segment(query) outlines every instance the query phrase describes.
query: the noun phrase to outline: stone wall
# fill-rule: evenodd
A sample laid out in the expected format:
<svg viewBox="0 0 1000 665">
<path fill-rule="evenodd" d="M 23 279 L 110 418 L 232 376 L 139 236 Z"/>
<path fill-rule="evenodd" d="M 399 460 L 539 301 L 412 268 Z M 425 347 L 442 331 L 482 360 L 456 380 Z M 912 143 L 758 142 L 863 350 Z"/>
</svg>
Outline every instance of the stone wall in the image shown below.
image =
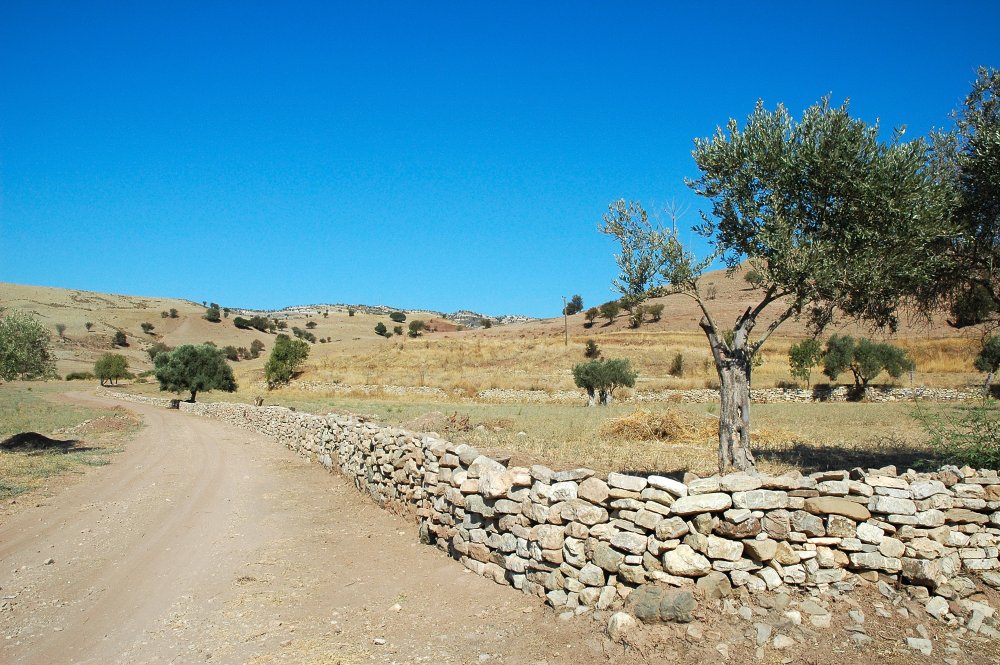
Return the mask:
<svg viewBox="0 0 1000 665">
<path fill-rule="evenodd" d="M 893 468 L 763 476 L 688 477 L 686 484 L 663 476 L 602 475 L 585 468 L 557 471 L 541 466 L 509 467 L 467 445 L 343 415 L 315 416 L 283 408 L 224 403 L 181 403 L 181 410 L 215 418 L 272 437 L 293 450 L 347 476 L 360 489 L 385 508 L 411 515 L 419 522 L 422 541 L 435 544 L 475 573 L 547 599 L 552 606 L 577 610 L 618 607 L 633 589 L 648 582 L 684 585 L 745 587 L 753 593 L 783 586 L 849 589 L 861 579 L 910 585 L 912 595 L 924 599 L 928 611 L 944 620 L 951 618 L 949 602 L 974 593 L 977 579 L 1000 588 L 1000 476 L 994 471 L 947 467 L 932 473 L 896 473 Z M 167 406 L 169 400 L 103 391 L 119 399 Z"/>
</svg>

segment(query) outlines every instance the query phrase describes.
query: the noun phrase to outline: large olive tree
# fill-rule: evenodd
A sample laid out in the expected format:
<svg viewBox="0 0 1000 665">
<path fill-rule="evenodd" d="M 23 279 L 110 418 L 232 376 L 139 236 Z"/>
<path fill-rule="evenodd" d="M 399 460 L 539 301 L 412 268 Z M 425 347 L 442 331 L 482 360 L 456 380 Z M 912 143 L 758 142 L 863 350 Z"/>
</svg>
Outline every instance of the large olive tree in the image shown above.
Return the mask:
<svg viewBox="0 0 1000 665">
<path fill-rule="evenodd" d="M 31 315 L 14 310 L 5 311 L 0 307 L 0 381 L 10 381 L 20 379 L 29 379 L 50 378 L 55 376 L 55 358 L 50 345 L 50 333 L 40 322 Z"/>
<path fill-rule="evenodd" d="M 849 116 L 848 104 L 833 108 L 826 98 L 795 120 L 781 104 L 771 112 L 760 102 L 741 128 L 735 119 L 709 139 L 696 139 L 693 155 L 702 175 L 687 184 L 713 204 L 695 230 L 712 244 L 714 253 L 699 262 L 680 242 L 675 231 L 648 224 L 622 225 L 623 247 L 648 246 L 658 267 L 657 294 L 681 294 L 694 300 L 702 311 L 701 327 L 708 340 L 720 382 L 719 468 L 722 474 L 734 470 L 755 471 L 755 461 L 750 449 L 750 382 L 753 359 L 774 331 L 788 319 L 806 314 L 817 333 L 839 315 L 869 322 L 873 327 L 895 329 L 898 308 L 939 269 L 940 257 L 928 250 L 950 232 L 941 222 L 945 196 L 928 165 L 928 147 L 923 140 L 903 142 L 899 131 L 887 143 L 879 139 L 879 128 Z M 746 261 L 758 276 L 755 287 L 760 300 L 740 314 L 728 329 L 714 317 L 698 284 L 703 271 L 720 259 L 732 270 Z M 632 204 L 615 203 L 609 212 L 624 211 L 644 221 Z M 759 333 L 754 332 L 760 322 L 767 322 Z"/>
</svg>

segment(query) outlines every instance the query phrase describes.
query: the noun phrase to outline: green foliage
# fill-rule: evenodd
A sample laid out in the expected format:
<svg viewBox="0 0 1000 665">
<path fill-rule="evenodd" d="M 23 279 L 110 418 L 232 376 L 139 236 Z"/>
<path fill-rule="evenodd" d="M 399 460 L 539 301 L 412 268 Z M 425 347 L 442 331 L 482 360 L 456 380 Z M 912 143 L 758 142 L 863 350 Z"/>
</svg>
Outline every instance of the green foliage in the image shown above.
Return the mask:
<svg viewBox="0 0 1000 665">
<path fill-rule="evenodd" d="M 60 338 L 64 338 L 65 336 L 66 325 L 62 323 L 58 323 L 54 325 L 57 333 Z"/>
<path fill-rule="evenodd" d="M 161 353 L 172 351 L 172 347 L 169 346 L 162 342 L 157 342 L 153 344 L 146 350 L 149 356 L 151 361 L 155 361 L 156 356 Z"/>
<path fill-rule="evenodd" d="M 811 380 L 811 371 L 820 361 L 823 355 L 822 345 L 817 338 L 807 338 L 789 348 L 789 364 L 792 377 L 805 381 L 808 387 Z"/>
<path fill-rule="evenodd" d="M 394 311 L 388 315 L 391 321 L 398 323 L 402 323 L 406 321 L 406 315 L 402 312 Z"/>
<path fill-rule="evenodd" d="M 950 306 L 951 318 L 947 320 L 949 324 L 957 329 L 981 324 L 991 320 L 998 310 L 998 306 L 989 288 L 981 284 L 974 284 L 961 290 L 953 299 Z"/>
<path fill-rule="evenodd" d="M 355 308 L 349 307 L 347 308 L 348 316 L 351 317 L 355 316 L 356 311 Z"/>
<path fill-rule="evenodd" d="M 314 321 L 308 321 L 305 325 L 307 329 L 311 330 L 316 328 L 318 324 Z"/>
<path fill-rule="evenodd" d="M 288 383 L 294 375 L 301 363 L 309 356 L 309 346 L 301 340 L 293 340 L 284 334 L 277 334 L 274 346 L 265 366 L 265 378 L 269 389 Z"/>
<path fill-rule="evenodd" d="M 593 323 L 600 313 L 597 307 L 592 307 L 586 310 L 584 315 L 586 322 L 586 327 L 591 327 Z"/>
<path fill-rule="evenodd" d="M 564 313 L 567 315 L 574 315 L 582 311 L 583 311 L 583 301 L 581 295 L 574 295 L 567 304 L 564 309 Z"/>
<path fill-rule="evenodd" d="M 637 203 L 620 199 L 609 205 L 598 230 L 603 234 L 613 236 L 619 243 L 621 252 L 615 255 L 615 260 L 621 272 L 613 281 L 613 285 L 625 298 L 630 298 L 633 303 L 641 302 L 650 288 L 654 285 L 662 260 L 660 252 L 659 230 L 649 222 L 647 212 Z"/>
<path fill-rule="evenodd" d="M 491 319 L 485 317 L 480 319 L 479 323 L 483 328 L 488 329 L 492 327 L 493 323 Z"/>
<path fill-rule="evenodd" d="M 189 345 L 181 345 L 171 352 L 158 353 L 154 361 L 154 374 L 160 385 L 160 390 L 178 393 L 186 391 L 190 393 L 190 401 L 194 402 L 199 391 L 223 390 L 229 392 L 235 391 L 237 386 L 232 370 L 221 350 L 208 345 Z"/>
<path fill-rule="evenodd" d="M 250 358 L 257 359 L 265 347 L 264 343 L 259 340 L 255 339 L 251 344 L 249 351 L 250 355 Z"/>
<path fill-rule="evenodd" d="M 155 327 L 152 323 L 144 322 L 140 326 L 145 334 L 151 334 Z"/>
<path fill-rule="evenodd" d="M 203 316 L 204 319 L 210 322 L 215 323 L 221 322 L 221 315 L 219 307 L 213 303 L 210 307 L 207 308 L 205 313 Z"/>
<path fill-rule="evenodd" d="M 128 347 L 129 345 L 125 333 L 121 330 L 117 330 L 114 335 L 113 340 L 113 346 Z"/>
<path fill-rule="evenodd" d="M 646 311 L 645 306 L 637 304 L 633 306 L 629 319 L 629 326 L 632 328 L 638 328 L 642 325 Z"/>
<path fill-rule="evenodd" d="M 252 327 L 249 319 L 239 316 L 233 317 L 233 323 L 236 328 L 241 329 L 251 329 Z"/>
<path fill-rule="evenodd" d="M 398 325 L 393 327 L 393 333 L 396 335 L 401 336 L 404 334 L 403 327 L 404 326 Z"/>
<path fill-rule="evenodd" d="M 601 354 L 598 344 L 592 339 L 587 339 L 585 344 L 584 355 L 587 358 L 594 359 L 598 358 Z"/>
<path fill-rule="evenodd" d="M 968 465 L 978 469 L 987 468 L 1000 470 L 1000 408 L 997 401 L 985 394 L 976 402 L 948 407 L 943 413 L 933 413 L 919 406 L 913 415 L 922 425 L 928 436 L 929 444 L 939 458 L 936 463 L 941 462 L 959 465 Z"/>
<path fill-rule="evenodd" d="M 654 304 L 650 304 L 646 306 L 646 312 L 651 316 L 651 321 L 656 322 L 661 320 L 663 311 L 665 307 L 663 303 L 656 303 Z"/>
<path fill-rule="evenodd" d="M 130 377 L 128 370 L 128 361 L 125 356 L 113 353 L 106 353 L 95 362 L 93 373 L 99 379 L 102 386 L 110 382 L 117 384 L 119 379 Z"/>
<path fill-rule="evenodd" d="M 178 310 L 175 308 L 170 308 L 168 313 L 170 318 L 174 319 L 178 318 Z"/>
<path fill-rule="evenodd" d="M 387 333 L 387 328 L 383 322 L 378 322 L 374 328 L 377 335 L 385 337 Z"/>
<path fill-rule="evenodd" d="M 983 342 L 982 347 L 974 360 L 974 367 L 979 371 L 991 374 L 997 372 L 1000 367 L 1000 335 L 992 335 Z"/>
<path fill-rule="evenodd" d="M 65 381 L 84 380 L 92 380 L 97 378 L 94 373 L 90 372 L 81 372 L 77 371 L 68 373 L 65 377 Z"/>
<path fill-rule="evenodd" d="M 620 387 L 634 387 L 638 373 L 632 369 L 629 359 L 597 359 L 575 365 L 572 370 L 574 381 L 577 386 L 586 390 L 592 404 L 596 393 L 598 402 L 603 405 L 607 405 L 613 396 L 614 391 Z"/>
<path fill-rule="evenodd" d="M 55 359 L 50 346 L 50 334 L 40 322 L 30 315 L 13 309 L 0 315 L 0 381 L 10 381 L 20 379 L 28 379 L 51 378 L 55 376 Z"/>
<path fill-rule="evenodd" d="M 862 389 L 868 386 L 871 380 L 884 371 L 894 378 L 899 378 L 903 373 L 914 369 L 915 365 L 903 350 L 890 344 L 877 342 L 864 338 L 855 341 L 851 336 L 834 335 L 828 341 L 823 357 L 823 373 L 833 381 L 842 373 L 849 370 L 853 374 L 856 388 Z"/>
<path fill-rule="evenodd" d="M 408 325 L 408 333 L 409 337 L 414 338 L 418 337 L 427 327 L 425 322 L 421 320 L 417 319 L 418 320 L 412 320 Z"/>
<path fill-rule="evenodd" d="M 622 307 L 618 301 L 609 301 L 599 306 L 599 311 L 601 316 L 608 319 L 609 323 L 613 322 L 620 312 Z"/>
<path fill-rule="evenodd" d="M 94 325 L 94 323 L 89 321 L 85 323 L 85 327 L 88 332 L 89 332 L 93 329 Z"/>
<path fill-rule="evenodd" d="M 675 377 L 683 377 L 685 363 L 683 354 L 679 352 L 674 355 L 667 373 Z"/>
<path fill-rule="evenodd" d="M 223 352 L 227 360 L 237 362 L 240 360 L 240 356 L 239 351 L 236 346 L 228 345 L 223 348 Z"/>
<path fill-rule="evenodd" d="M 756 288 L 760 286 L 764 281 L 764 277 L 761 272 L 751 267 L 744 275 L 744 279 L 751 287 Z"/>
<path fill-rule="evenodd" d="M 161 311 L 160 316 L 161 314 L 161 318 L 165 318 L 164 319 L 169 317 L 169 313 L 166 311 Z"/>
</svg>

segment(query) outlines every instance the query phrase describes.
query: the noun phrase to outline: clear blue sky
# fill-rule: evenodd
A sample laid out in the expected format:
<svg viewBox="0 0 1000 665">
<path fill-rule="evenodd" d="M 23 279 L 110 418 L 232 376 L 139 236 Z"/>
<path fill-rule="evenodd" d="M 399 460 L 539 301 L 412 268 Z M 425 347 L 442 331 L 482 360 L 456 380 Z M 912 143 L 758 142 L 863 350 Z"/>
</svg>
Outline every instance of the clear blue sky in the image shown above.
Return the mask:
<svg viewBox="0 0 1000 665">
<path fill-rule="evenodd" d="M 538 2 L 56 2 L 4 0 L 0 13 L 0 281 L 215 301 L 229 306 L 270 307 L 317 302 L 349 302 L 548 316 L 559 313 L 562 296 L 580 293 L 588 306 L 611 299 L 614 243 L 595 230 L 609 202 L 623 196 L 654 206 L 673 199 L 692 206 L 686 222 L 695 223 L 699 203 L 682 182 L 697 173 L 690 155 L 693 137 L 709 135 L 730 117 L 745 118 L 757 99 L 786 103 L 795 115 L 825 94 L 851 99 L 854 114 L 888 128 L 906 123 L 910 137 L 942 125 L 967 92 L 978 65 L 1000 66 L 1000 2 L 789 3 L 652 3 Z"/>
</svg>

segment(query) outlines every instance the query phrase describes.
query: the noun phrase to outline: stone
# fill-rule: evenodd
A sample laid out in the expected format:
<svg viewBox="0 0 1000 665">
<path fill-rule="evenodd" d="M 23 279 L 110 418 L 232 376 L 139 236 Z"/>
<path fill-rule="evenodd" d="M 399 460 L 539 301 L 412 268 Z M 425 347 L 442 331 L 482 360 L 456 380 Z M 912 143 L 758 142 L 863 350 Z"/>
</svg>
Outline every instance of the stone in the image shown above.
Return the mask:
<svg viewBox="0 0 1000 665">
<path fill-rule="evenodd" d="M 689 532 L 689 526 L 681 517 L 672 517 L 664 520 L 656 525 L 655 533 L 657 538 L 664 541 L 677 539 L 685 535 Z"/>
<path fill-rule="evenodd" d="M 740 542 L 717 537 L 713 535 L 708 536 L 707 554 L 710 559 L 720 559 L 730 561 L 736 561 L 741 558 L 744 548 L 743 544 Z"/>
<path fill-rule="evenodd" d="M 551 482 L 580 481 L 595 475 L 595 471 L 585 468 L 576 468 L 574 469 L 560 471 L 553 473 Z"/>
<path fill-rule="evenodd" d="M 858 539 L 865 543 L 876 544 L 881 541 L 885 534 L 885 530 L 866 522 L 858 525 L 856 531 L 856 535 Z"/>
<path fill-rule="evenodd" d="M 805 499 L 804 510 L 815 515 L 840 515 L 851 519 L 858 523 L 868 520 L 871 516 L 871 512 L 864 506 L 848 499 L 836 497 L 814 497 Z"/>
<path fill-rule="evenodd" d="M 635 554 L 640 554 L 646 550 L 648 542 L 648 538 L 644 535 L 627 532 L 619 532 L 611 536 L 611 544 L 618 549 Z"/>
<path fill-rule="evenodd" d="M 775 649 L 782 650 L 790 648 L 796 645 L 795 640 L 788 636 L 782 634 L 778 634 L 773 638 L 772 644 Z"/>
<path fill-rule="evenodd" d="M 790 544 L 784 541 L 778 541 L 773 560 L 782 565 L 793 565 L 798 564 L 801 560 L 800 553 L 792 548 Z"/>
<path fill-rule="evenodd" d="M 945 487 L 943 483 L 938 480 L 923 480 L 914 482 L 910 487 L 912 494 L 914 500 L 923 500 L 938 494 L 950 494 L 949 490 Z"/>
<path fill-rule="evenodd" d="M 591 477 L 580 483 L 577 490 L 577 496 L 594 504 L 601 504 L 605 502 L 609 495 L 609 488 L 607 484 L 599 478 Z"/>
<path fill-rule="evenodd" d="M 609 473 L 607 479 L 607 485 L 610 487 L 623 489 L 628 491 L 639 492 L 647 486 L 648 482 L 646 478 L 616 473 Z"/>
<path fill-rule="evenodd" d="M 907 646 L 912 649 L 918 651 L 925 656 L 931 656 L 933 647 L 931 640 L 922 638 L 907 637 L 906 642 Z"/>
<path fill-rule="evenodd" d="M 785 492 L 772 490 L 755 489 L 751 491 L 735 492 L 732 498 L 733 504 L 736 508 L 740 508 L 752 510 L 766 510 L 783 509 L 789 507 L 789 497 Z"/>
<path fill-rule="evenodd" d="M 879 495 L 875 495 L 868 501 L 868 508 L 871 512 L 877 513 L 906 516 L 911 516 L 916 514 L 916 507 L 912 499 L 901 498 Z"/>
<path fill-rule="evenodd" d="M 853 537 L 856 535 L 857 526 L 853 520 L 839 515 L 829 515 L 826 521 L 826 534 L 830 537 L 844 538 Z"/>
<path fill-rule="evenodd" d="M 809 537 L 820 537 L 824 536 L 826 532 L 823 520 L 817 516 L 805 511 L 796 511 L 791 514 L 790 521 L 791 528 L 795 531 L 804 533 Z"/>
<path fill-rule="evenodd" d="M 706 598 L 715 599 L 719 599 L 729 597 L 732 592 L 732 585 L 728 576 L 723 573 L 713 571 L 697 580 L 696 585 L 703 593 Z"/>
<path fill-rule="evenodd" d="M 676 515 L 689 515 L 710 512 L 720 512 L 729 509 L 732 505 L 732 499 L 729 494 L 719 493 L 705 493 L 707 494 L 691 495 L 679 498 L 671 505 L 671 512 Z"/>
<path fill-rule="evenodd" d="M 578 575 L 578 580 L 583 584 L 593 587 L 603 587 L 605 583 L 605 578 L 604 571 L 596 565 L 591 563 L 586 563 L 581 569 Z"/>
<path fill-rule="evenodd" d="M 745 553 L 757 562 L 766 562 L 772 560 L 776 553 L 778 543 L 773 540 L 768 539 L 764 540 L 748 540 L 743 542 Z"/>
<path fill-rule="evenodd" d="M 762 486 L 762 482 L 759 476 L 751 475 L 743 473 L 735 473 L 724 476 L 719 479 L 719 488 L 725 492 L 745 492 L 758 489 Z"/>
<path fill-rule="evenodd" d="M 755 537 L 760 534 L 762 529 L 760 520 L 752 516 L 745 520 L 737 523 L 726 521 L 721 521 L 714 526 L 713 530 L 715 534 L 721 537 L 740 540 Z"/>
<path fill-rule="evenodd" d="M 884 556 L 894 558 L 898 558 L 902 557 L 905 551 L 905 545 L 900 541 L 894 538 L 888 537 L 884 537 L 878 545 L 878 551 Z"/>
<path fill-rule="evenodd" d="M 564 543 L 564 531 L 563 527 L 555 525 L 540 525 L 532 530 L 534 533 L 534 538 L 543 549 L 548 549 L 552 550 L 561 549 Z"/>
<path fill-rule="evenodd" d="M 777 510 L 766 513 L 762 520 L 762 527 L 768 534 L 772 538 L 776 540 L 783 540 L 787 538 L 790 530 L 790 514 L 784 510 Z"/>
<path fill-rule="evenodd" d="M 943 621 L 949 611 L 949 604 L 947 600 L 939 596 L 933 596 L 925 603 L 925 608 L 928 613 L 935 618 Z"/>
<path fill-rule="evenodd" d="M 683 544 L 663 555 L 663 562 L 664 568 L 669 574 L 684 577 L 697 577 L 707 574 L 711 569 L 711 565 L 708 559 L 696 552 L 689 545 Z"/>
<path fill-rule="evenodd" d="M 569 521 L 576 521 L 588 526 L 592 526 L 603 523 L 608 521 L 609 515 L 606 509 L 591 503 L 582 499 L 577 498 L 564 502 L 555 505 L 550 508 L 550 512 L 558 514 L 562 520 Z"/>
<path fill-rule="evenodd" d="M 643 585 L 632 591 L 626 600 L 626 609 L 638 619 L 644 623 L 673 622 L 688 623 L 693 620 L 693 613 L 697 608 L 697 603 L 692 593 L 688 591 L 679 591 L 653 585 Z"/>
<path fill-rule="evenodd" d="M 811 615 L 826 615 L 829 613 L 826 608 L 812 600 L 806 600 L 800 603 L 800 609 L 805 613 Z"/>
<path fill-rule="evenodd" d="M 891 573 L 899 572 L 903 566 L 900 559 L 886 557 L 877 552 L 860 552 L 850 554 L 849 558 L 852 566 L 856 568 L 875 570 L 880 570 Z"/>
<path fill-rule="evenodd" d="M 944 512 L 946 522 L 956 524 L 985 524 L 990 520 L 987 516 L 972 510 L 961 508 L 954 508 Z"/>
<path fill-rule="evenodd" d="M 556 502 L 566 501 L 577 498 L 578 494 L 578 484 L 573 481 L 565 481 L 552 484 L 549 497 L 551 501 Z"/>
<path fill-rule="evenodd" d="M 683 483 L 663 476 L 654 475 L 647 478 L 649 486 L 669 493 L 676 497 L 680 497 L 687 496 L 688 492 L 688 488 Z"/>
<path fill-rule="evenodd" d="M 625 556 L 620 552 L 614 549 L 608 543 L 602 542 L 595 546 L 591 559 L 595 565 L 610 573 L 616 573 L 620 565 L 624 562 Z"/>
<path fill-rule="evenodd" d="M 636 624 L 636 619 L 629 614 L 624 612 L 616 612 L 610 617 L 607 627 L 607 633 L 609 638 L 615 642 L 622 642 L 626 637 L 629 631 L 635 628 Z"/>
</svg>

